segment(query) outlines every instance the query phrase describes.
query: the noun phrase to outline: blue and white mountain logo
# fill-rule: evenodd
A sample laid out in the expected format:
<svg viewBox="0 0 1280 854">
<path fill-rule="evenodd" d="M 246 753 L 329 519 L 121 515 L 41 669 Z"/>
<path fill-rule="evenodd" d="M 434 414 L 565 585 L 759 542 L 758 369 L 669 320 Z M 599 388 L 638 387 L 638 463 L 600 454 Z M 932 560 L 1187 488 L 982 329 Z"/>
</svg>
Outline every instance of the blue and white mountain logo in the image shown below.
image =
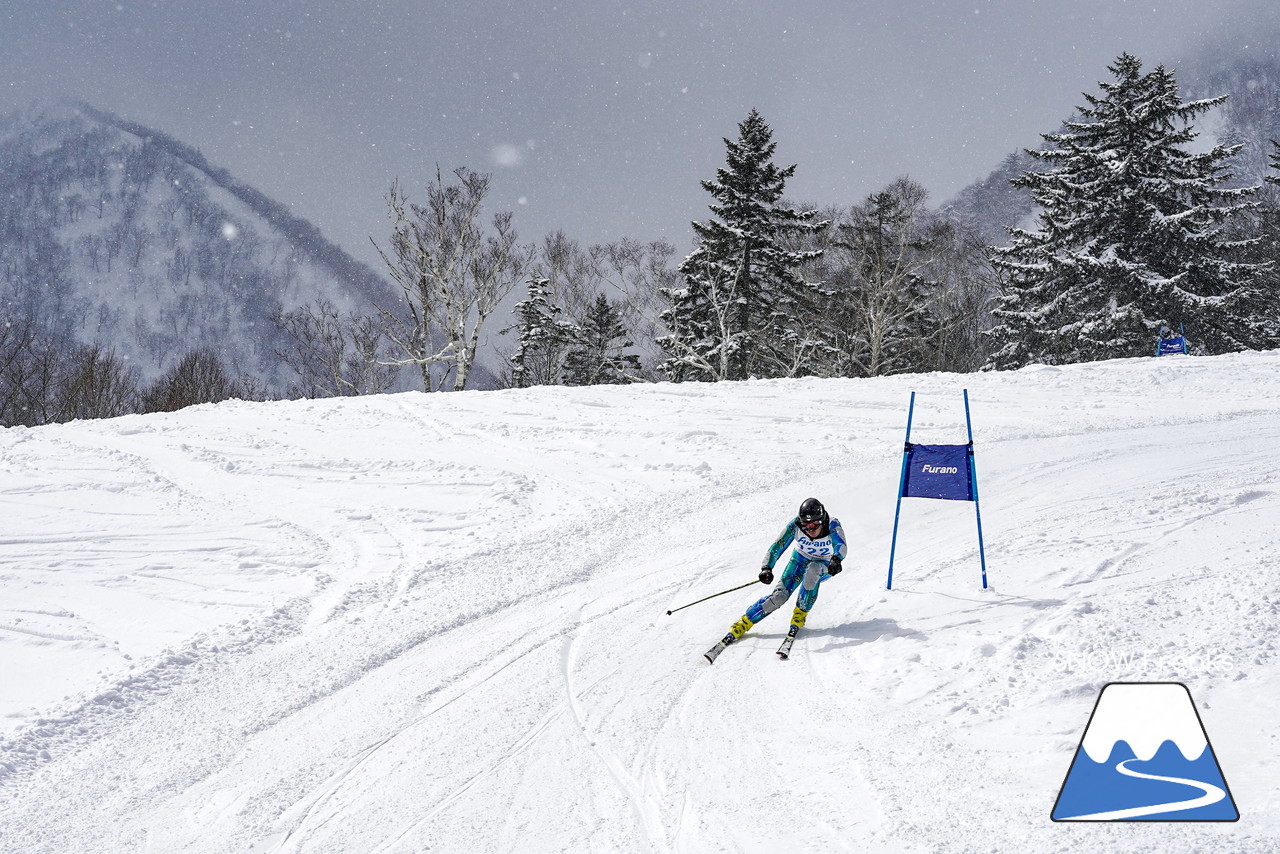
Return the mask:
<svg viewBox="0 0 1280 854">
<path fill-rule="evenodd" d="M 1110 683 L 1103 687 L 1051 814 L 1053 821 L 1236 821 L 1240 817 L 1188 689 L 1182 683 Z"/>
</svg>

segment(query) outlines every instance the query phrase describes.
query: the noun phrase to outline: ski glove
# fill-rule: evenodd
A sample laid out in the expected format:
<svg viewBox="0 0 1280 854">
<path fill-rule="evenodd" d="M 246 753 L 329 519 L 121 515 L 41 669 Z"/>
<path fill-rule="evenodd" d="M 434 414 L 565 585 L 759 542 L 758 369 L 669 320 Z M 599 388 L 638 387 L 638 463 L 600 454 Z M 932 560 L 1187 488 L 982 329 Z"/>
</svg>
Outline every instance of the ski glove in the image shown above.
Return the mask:
<svg viewBox="0 0 1280 854">
<path fill-rule="evenodd" d="M 759 573 L 759 581 L 765 585 L 772 584 L 774 577 L 772 569 L 769 567 L 762 567 Z"/>
<path fill-rule="evenodd" d="M 830 562 L 828 568 L 827 573 L 832 576 L 839 574 L 842 570 L 842 560 L 838 557 L 833 557 Z"/>
</svg>

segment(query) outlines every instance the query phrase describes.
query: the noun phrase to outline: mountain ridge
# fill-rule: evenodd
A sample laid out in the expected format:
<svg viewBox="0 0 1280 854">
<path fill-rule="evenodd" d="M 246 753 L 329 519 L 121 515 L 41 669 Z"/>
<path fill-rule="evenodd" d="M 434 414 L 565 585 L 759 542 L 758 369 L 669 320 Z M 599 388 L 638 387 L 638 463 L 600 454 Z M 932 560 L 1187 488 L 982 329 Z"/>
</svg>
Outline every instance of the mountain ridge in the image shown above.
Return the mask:
<svg viewBox="0 0 1280 854">
<path fill-rule="evenodd" d="M 338 274 L 347 277 L 352 286 L 374 302 L 387 298 L 388 283 L 380 274 L 333 243 L 324 238 L 319 228 L 309 221 L 290 213 L 286 206 L 251 186 L 235 179 L 228 169 L 212 165 L 201 152 L 164 132 L 120 117 L 79 101 L 76 106 L 90 116 L 141 138 L 151 140 L 207 176 L 261 215 Z"/>
<path fill-rule="evenodd" d="M 232 369 L 282 389 L 291 379 L 276 352 L 285 339 L 273 320 L 279 313 L 324 300 L 344 311 L 372 312 L 374 304 L 394 308 L 400 296 L 386 279 L 323 237 L 317 226 L 290 213 L 286 206 L 208 162 L 198 150 L 161 131 L 123 119 L 81 102 L 37 103 L 0 119 L 0 298 L 11 318 L 38 329 L 43 337 L 111 348 L 136 368 L 144 381 L 158 376 L 193 349 L 210 348 Z"/>
</svg>

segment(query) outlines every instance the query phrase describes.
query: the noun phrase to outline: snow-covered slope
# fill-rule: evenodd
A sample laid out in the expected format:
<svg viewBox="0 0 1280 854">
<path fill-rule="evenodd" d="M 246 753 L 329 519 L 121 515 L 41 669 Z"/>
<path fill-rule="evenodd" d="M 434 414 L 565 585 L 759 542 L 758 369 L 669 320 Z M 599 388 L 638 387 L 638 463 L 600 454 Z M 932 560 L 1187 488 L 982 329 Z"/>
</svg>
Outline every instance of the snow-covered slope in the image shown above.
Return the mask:
<svg viewBox="0 0 1280 854">
<path fill-rule="evenodd" d="M 208 406 L 173 414 L 0 431 L 0 714 L 0 852 L 853 851 L 1280 850 L 1280 758 L 1275 723 L 1280 591 L 1275 535 L 1280 495 L 1280 352 L 1199 359 L 1170 357 L 992 374 L 532 390 Z M 1235 824 L 1059 825 L 1048 817 L 1101 685 L 1116 680 L 1186 682 L 1243 817 Z M 666 610 L 752 579 L 768 543 L 806 495 L 824 499 L 853 541 L 845 574 L 826 582 L 790 661 L 774 656 L 787 619 L 775 613 L 709 666 L 701 655 L 764 588 L 749 588 L 667 616 Z M 908 393 L 918 391 L 913 441 L 964 441 L 963 387 L 970 389 L 991 589 L 981 590 L 972 504 L 905 500 L 892 592 L 884 587 Z"/>
</svg>

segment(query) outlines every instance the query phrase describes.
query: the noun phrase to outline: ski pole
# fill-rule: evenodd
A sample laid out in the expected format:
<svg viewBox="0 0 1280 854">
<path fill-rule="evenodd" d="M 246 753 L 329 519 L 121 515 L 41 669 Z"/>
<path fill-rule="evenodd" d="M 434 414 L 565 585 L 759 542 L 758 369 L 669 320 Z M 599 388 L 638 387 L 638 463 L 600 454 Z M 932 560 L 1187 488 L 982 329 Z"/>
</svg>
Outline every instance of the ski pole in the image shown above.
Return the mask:
<svg viewBox="0 0 1280 854">
<path fill-rule="evenodd" d="M 713 598 L 759 583 L 759 579 L 752 581 L 700 599 L 683 606 L 667 611 L 667 615 L 671 615 L 675 612 L 707 600 Z"/>
</svg>

